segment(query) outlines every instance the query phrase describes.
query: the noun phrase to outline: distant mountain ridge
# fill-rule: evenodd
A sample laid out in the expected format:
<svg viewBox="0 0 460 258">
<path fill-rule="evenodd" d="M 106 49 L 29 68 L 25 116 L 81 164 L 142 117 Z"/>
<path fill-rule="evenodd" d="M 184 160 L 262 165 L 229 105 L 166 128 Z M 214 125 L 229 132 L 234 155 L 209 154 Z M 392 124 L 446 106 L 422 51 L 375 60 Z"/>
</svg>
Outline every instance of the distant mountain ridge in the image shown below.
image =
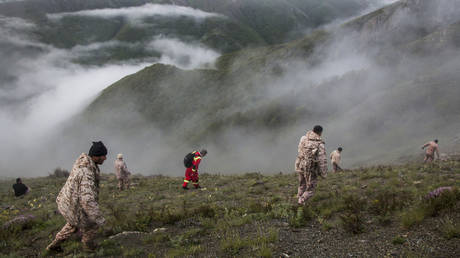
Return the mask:
<svg viewBox="0 0 460 258">
<path fill-rule="evenodd" d="M 200 43 L 219 52 L 228 53 L 250 47 L 283 42 L 293 38 L 300 38 L 308 29 L 314 29 L 333 20 L 350 17 L 367 7 L 366 0 L 329 0 L 319 3 L 315 1 L 285 0 L 281 1 L 271 0 L 261 2 L 253 0 L 225 1 L 220 0 L 214 1 L 121 0 L 26 0 L 0 3 L 0 15 L 23 18 L 37 25 L 34 33 L 41 42 L 60 48 L 70 48 L 81 45 L 85 46 L 91 44 L 118 41 L 132 45 L 103 46 L 100 52 L 92 51 L 83 58 L 76 58 L 76 62 L 86 64 L 101 64 L 109 62 L 118 62 L 131 59 L 146 59 L 158 57 L 158 53 L 149 49 L 147 45 L 149 40 L 158 35 L 175 38 L 188 42 Z M 121 16 L 114 18 L 75 16 L 72 12 L 109 8 L 139 7 L 146 4 L 167 4 L 194 8 L 223 15 L 228 18 L 213 17 L 205 19 L 200 23 L 189 17 L 164 17 L 152 16 L 143 20 L 145 26 L 135 26 Z M 69 13 L 57 21 L 48 18 L 47 14 L 57 13 Z"/>
</svg>

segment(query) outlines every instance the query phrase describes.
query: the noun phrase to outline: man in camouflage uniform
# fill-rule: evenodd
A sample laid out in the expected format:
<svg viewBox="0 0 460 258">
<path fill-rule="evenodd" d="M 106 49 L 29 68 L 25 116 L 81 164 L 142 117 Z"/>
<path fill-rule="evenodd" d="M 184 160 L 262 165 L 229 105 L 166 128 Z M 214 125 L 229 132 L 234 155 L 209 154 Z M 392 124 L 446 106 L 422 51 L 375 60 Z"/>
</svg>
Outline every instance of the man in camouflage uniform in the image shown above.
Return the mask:
<svg viewBox="0 0 460 258">
<path fill-rule="evenodd" d="M 123 159 L 123 155 L 122 154 L 118 154 L 116 159 L 114 163 L 115 168 L 115 172 L 118 182 L 118 188 L 119 190 L 128 189 L 129 187 L 129 175 L 132 174 L 128 171 L 127 166 Z"/>
<path fill-rule="evenodd" d="M 313 194 L 314 188 L 316 187 L 318 175 L 319 176 L 325 177 L 327 173 L 327 161 L 325 148 L 325 144 L 322 139 L 321 136 L 323 128 L 317 124 L 312 131 L 308 131 L 305 136 L 301 137 L 298 147 L 298 156 L 295 162 L 295 169 L 298 174 L 299 182 L 298 193 L 297 195 L 299 204 L 304 204 Z"/>
<path fill-rule="evenodd" d="M 438 140 L 436 139 L 433 141 L 431 141 L 427 143 L 422 146 L 422 150 L 426 148 L 425 153 L 424 163 L 428 162 L 432 162 L 435 158 L 435 152 L 439 160 L 439 156 L 440 158 L 439 151 Z"/>
<path fill-rule="evenodd" d="M 59 212 L 63 215 L 67 223 L 57 234 L 53 242 L 47 248 L 47 250 L 54 251 L 61 251 L 60 244 L 78 230 L 82 232 L 82 241 L 84 249 L 95 250 L 94 238 L 99 227 L 103 225 L 105 221 L 101 213 L 98 202 L 100 174 L 99 165 L 103 164 L 107 154 L 107 150 L 102 142 L 93 142 L 88 154 L 82 153 L 74 164 L 71 172 L 64 186 L 61 190 L 56 200 Z"/>
<path fill-rule="evenodd" d="M 340 171 L 342 171 L 342 169 L 339 165 L 341 160 L 341 153 L 343 149 L 341 148 L 343 147 L 339 147 L 338 149 L 333 151 L 330 155 L 331 164 L 332 166 L 332 170 L 334 173 Z"/>
</svg>

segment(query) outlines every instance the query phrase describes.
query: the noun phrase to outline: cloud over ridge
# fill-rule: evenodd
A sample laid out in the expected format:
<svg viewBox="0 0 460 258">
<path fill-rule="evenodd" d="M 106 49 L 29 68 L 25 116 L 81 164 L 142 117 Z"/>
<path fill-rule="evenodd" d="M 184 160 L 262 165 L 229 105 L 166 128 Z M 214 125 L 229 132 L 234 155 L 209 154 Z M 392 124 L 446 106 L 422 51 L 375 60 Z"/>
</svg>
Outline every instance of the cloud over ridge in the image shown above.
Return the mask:
<svg viewBox="0 0 460 258">
<path fill-rule="evenodd" d="M 211 17 L 222 16 L 219 14 L 211 13 L 189 7 L 178 6 L 174 5 L 147 4 L 142 6 L 121 8 L 107 8 L 103 9 L 87 10 L 75 12 L 60 13 L 54 14 L 47 14 L 48 18 L 55 19 L 59 19 L 66 16 L 86 16 L 99 17 L 112 18 L 121 16 L 130 19 L 141 19 L 146 17 L 158 15 L 165 16 L 170 16 L 174 17 L 185 16 L 193 17 L 199 19 L 203 19 Z"/>
</svg>

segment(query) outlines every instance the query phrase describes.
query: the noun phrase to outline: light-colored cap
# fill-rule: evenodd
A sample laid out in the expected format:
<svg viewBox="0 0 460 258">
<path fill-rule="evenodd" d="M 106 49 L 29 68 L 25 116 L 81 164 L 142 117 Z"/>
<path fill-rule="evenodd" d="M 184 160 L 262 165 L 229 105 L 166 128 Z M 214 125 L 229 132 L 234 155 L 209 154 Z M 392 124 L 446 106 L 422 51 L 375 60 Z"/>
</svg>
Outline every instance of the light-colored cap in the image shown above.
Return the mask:
<svg viewBox="0 0 460 258">
<path fill-rule="evenodd" d="M 122 159 L 123 157 L 123 153 L 122 155 L 121 153 L 117 155 L 117 159 Z"/>
</svg>

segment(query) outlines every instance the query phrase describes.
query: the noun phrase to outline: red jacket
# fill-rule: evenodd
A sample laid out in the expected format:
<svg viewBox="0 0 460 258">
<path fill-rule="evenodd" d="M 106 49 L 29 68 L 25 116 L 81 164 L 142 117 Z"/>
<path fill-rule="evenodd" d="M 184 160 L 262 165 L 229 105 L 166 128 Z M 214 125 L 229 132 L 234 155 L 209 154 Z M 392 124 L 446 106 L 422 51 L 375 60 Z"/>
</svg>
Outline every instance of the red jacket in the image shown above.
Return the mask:
<svg viewBox="0 0 460 258">
<path fill-rule="evenodd" d="M 192 153 L 196 154 L 195 155 L 194 160 L 193 158 L 192 166 L 188 168 L 187 168 L 186 172 L 191 173 L 189 172 L 198 173 L 199 164 L 200 164 L 202 158 L 201 154 L 197 151 L 196 151 Z"/>
</svg>

